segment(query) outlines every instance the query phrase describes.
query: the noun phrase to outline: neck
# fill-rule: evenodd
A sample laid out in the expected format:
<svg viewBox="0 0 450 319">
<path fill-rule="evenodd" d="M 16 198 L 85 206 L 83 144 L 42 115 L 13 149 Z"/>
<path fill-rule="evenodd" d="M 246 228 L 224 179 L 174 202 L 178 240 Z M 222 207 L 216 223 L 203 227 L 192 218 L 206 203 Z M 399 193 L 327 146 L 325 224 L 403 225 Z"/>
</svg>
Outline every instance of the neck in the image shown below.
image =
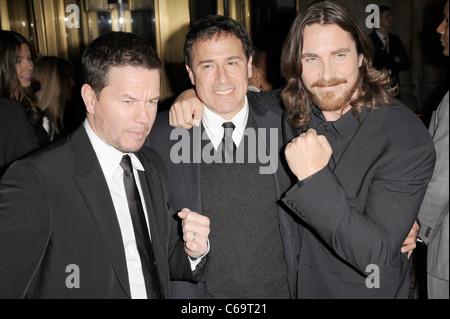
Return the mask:
<svg viewBox="0 0 450 319">
<path fill-rule="evenodd" d="M 343 108 L 335 111 L 322 111 L 323 114 L 327 122 L 328 121 L 335 121 L 337 120 L 345 114 L 351 109 L 351 105 L 348 105 Z"/>
<path fill-rule="evenodd" d="M 380 26 L 380 27 L 377 31 L 384 35 L 385 37 L 388 33 L 388 29 L 385 28 Z"/>
</svg>

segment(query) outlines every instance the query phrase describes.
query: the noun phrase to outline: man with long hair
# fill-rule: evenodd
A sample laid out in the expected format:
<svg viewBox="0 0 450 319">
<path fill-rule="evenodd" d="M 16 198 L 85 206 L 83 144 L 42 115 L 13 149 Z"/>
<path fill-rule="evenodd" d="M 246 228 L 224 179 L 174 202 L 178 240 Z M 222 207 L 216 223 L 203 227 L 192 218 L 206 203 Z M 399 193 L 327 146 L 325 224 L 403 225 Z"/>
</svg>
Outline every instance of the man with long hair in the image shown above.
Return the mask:
<svg viewBox="0 0 450 319">
<path fill-rule="evenodd" d="M 405 298 L 409 296 L 409 269 L 408 256 L 414 247 L 417 231 L 414 222 L 434 165 L 435 156 L 430 137 L 421 121 L 394 97 L 395 89 L 391 87 L 388 75 L 372 68 L 373 48 L 371 41 L 359 25 L 355 16 L 340 3 L 333 1 L 317 1 L 304 8 L 294 22 L 284 46 L 281 64 L 283 74 L 288 83 L 281 95 L 286 108 L 285 138 L 288 143 L 296 136 L 301 135 L 286 146 L 286 157 L 291 169 L 298 181 L 282 199 L 300 221 L 301 239 L 294 245 L 295 263 L 297 285 L 294 297 L 303 298 Z M 171 125 L 188 128 L 202 118 L 202 104 L 192 97 L 192 91 L 180 96 L 170 110 Z"/>
<path fill-rule="evenodd" d="M 435 163 L 435 152 L 429 135 L 425 127 L 416 115 L 394 98 L 394 91 L 390 86 L 388 74 L 373 69 L 373 46 L 353 13 L 337 1 L 315 1 L 303 10 L 293 23 L 284 45 L 281 61 L 281 70 L 288 83 L 282 94 L 290 126 L 285 132 L 289 142 L 285 150 L 286 160 L 298 180 L 282 200 L 302 221 L 302 236 L 298 270 L 299 298 L 406 298 L 410 296 L 410 279 L 408 258 L 398 248 L 414 223 Z"/>
</svg>

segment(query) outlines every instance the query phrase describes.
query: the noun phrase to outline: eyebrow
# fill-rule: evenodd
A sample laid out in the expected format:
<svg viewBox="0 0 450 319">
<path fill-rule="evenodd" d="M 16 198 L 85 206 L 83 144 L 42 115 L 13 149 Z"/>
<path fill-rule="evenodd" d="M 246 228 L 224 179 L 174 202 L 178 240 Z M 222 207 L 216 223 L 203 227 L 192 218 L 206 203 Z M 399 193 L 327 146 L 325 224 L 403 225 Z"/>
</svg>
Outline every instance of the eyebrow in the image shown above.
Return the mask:
<svg viewBox="0 0 450 319">
<path fill-rule="evenodd" d="M 350 52 L 350 49 L 346 48 L 340 48 L 340 49 L 332 51 L 331 53 L 332 55 L 340 53 L 345 53 Z M 306 52 L 301 55 L 301 58 L 310 57 L 318 57 L 318 54 Z"/>
<path fill-rule="evenodd" d="M 122 94 L 122 98 L 126 99 L 130 99 L 133 100 L 138 101 L 138 99 L 128 94 L 124 94 L 123 96 Z M 156 96 L 158 97 L 155 97 L 151 99 L 148 100 L 150 101 L 158 101 L 160 98 L 160 96 Z"/>
<path fill-rule="evenodd" d="M 231 56 L 226 58 L 226 61 L 238 60 L 242 60 L 241 57 L 237 56 Z M 215 60 L 213 59 L 209 59 L 205 60 L 199 61 L 198 65 L 204 64 L 211 63 Z"/>
</svg>

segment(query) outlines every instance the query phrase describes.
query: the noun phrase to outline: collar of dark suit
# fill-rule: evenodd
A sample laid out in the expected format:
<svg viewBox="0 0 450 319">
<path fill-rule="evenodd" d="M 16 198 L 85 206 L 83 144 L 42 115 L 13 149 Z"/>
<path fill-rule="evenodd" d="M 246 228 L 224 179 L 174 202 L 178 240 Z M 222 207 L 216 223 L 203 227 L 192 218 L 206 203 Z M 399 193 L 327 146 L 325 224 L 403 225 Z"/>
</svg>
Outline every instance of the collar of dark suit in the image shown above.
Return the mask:
<svg viewBox="0 0 450 319">
<path fill-rule="evenodd" d="M 70 138 L 74 146 L 75 151 L 76 161 L 74 173 L 81 176 L 86 177 L 89 175 L 93 168 L 95 163 L 99 163 L 97 156 L 87 134 L 87 133 L 83 125 L 80 125 L 74 132 Z M 144 151 L 139 151 L 134 153 L 136 155 L 143 166 L 147 174 L 151 175 L 154 173 L 154 169 L 151 163 L 152 161 L 150 156 Z"/>
<path fill-rule="evenodd" d="M 309 126 L 316 127 L 318 123 L 316 122 L 320 122 L 326 125 L 333 127 L 336 132 L 338 133 L 341 138 L 348 136 L 354 133 L 365 119 L 369 111 L 367 107 L 363 107 L 360 113 L 355 116 L 350 110 L 342 116 L 342 117 L 335 121 L 326 121 L 322 112 L 314 103 L 311 109 L 311 121 Z"/>
</svg>

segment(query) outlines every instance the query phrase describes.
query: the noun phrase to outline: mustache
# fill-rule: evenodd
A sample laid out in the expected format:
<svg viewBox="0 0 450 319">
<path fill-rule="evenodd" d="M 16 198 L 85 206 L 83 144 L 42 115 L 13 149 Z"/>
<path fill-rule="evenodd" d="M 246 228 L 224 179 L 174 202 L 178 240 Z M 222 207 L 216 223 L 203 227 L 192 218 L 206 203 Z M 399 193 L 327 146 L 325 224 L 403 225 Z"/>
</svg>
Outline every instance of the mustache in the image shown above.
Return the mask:
<svg viewBox="0 0 450 319">
<path fill-rule="evenodd" d="M 334 86 L 342 84 L 347 83 L 347 80 L 345 79 L 339 79 L 335 78 L 327 81 L 323 80 L 318 80 L 311 85 L 311 88 L 318 87 L 327 87 Z"/>
</svg>

